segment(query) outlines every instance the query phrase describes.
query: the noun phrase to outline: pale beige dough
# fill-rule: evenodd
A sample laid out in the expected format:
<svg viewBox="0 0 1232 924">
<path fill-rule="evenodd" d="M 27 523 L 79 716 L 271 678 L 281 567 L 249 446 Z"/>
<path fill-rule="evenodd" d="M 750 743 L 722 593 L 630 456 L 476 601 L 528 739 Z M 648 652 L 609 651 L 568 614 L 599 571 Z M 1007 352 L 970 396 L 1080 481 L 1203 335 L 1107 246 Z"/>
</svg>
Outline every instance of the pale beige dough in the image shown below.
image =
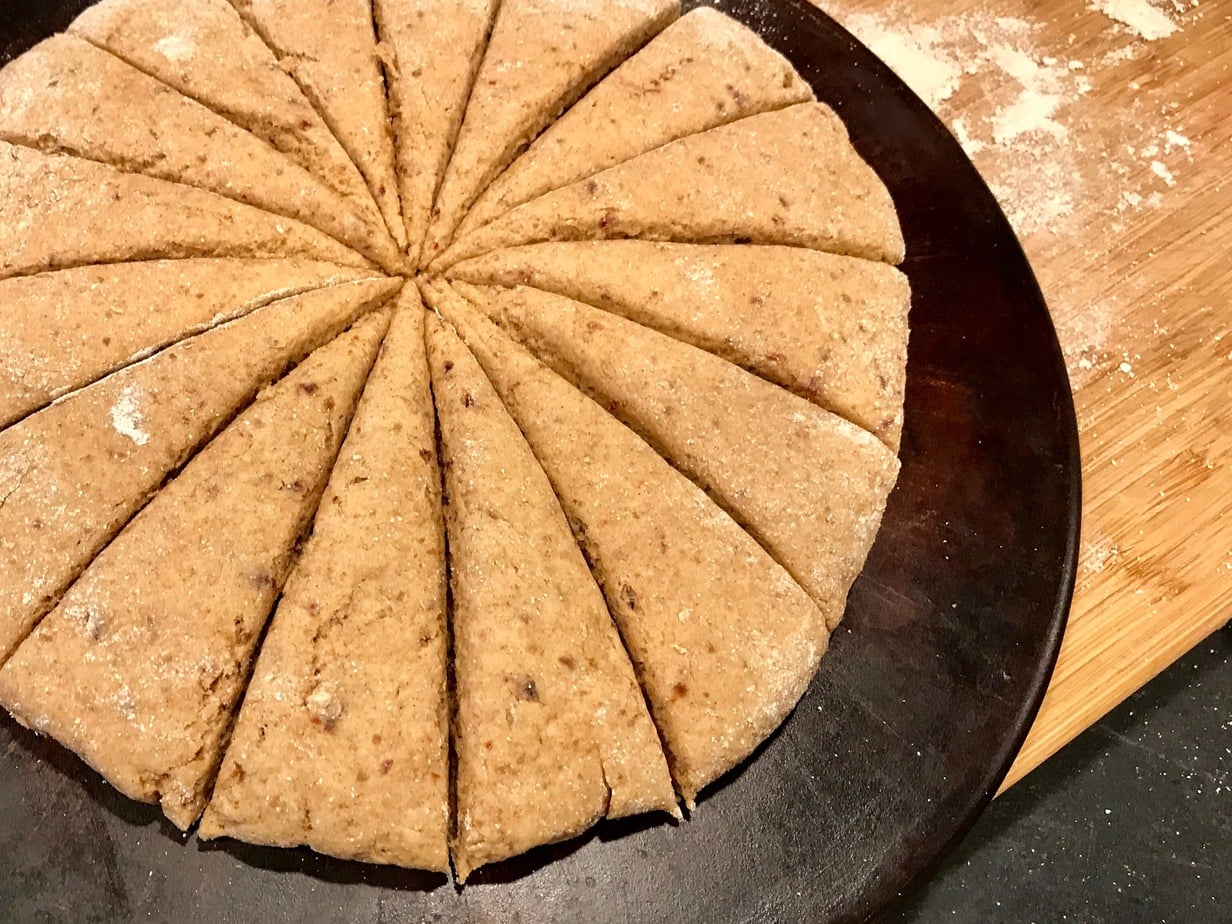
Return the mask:
<svg viewBox="0 0 1232 924">
<path fill-rule="evenodd" d="M 547 478 L 473 356 L 437 316 L 429 314 L 427 343 L 445 476 L 447 541 L 450 559 L 455 688 L 456 819 L 451 848 L 454 869 L 462 882 L 476 868 L 582 832 L 603 818 L 676 808 L 667 764 L 628 657 Z"/>
<path fill-rule="evenodd" d="M 475 199 L 515 156 L 591 85 L 679 15 L 679 0 L 503 0 L 498 8 L 493 29 L 472 90 L 458 138 L 435 201 L 421 262 L 428 264 L 447 247 L 459 222 Z"/>
<path fill-rule="evenodd" d="M 292 76 L 363 175 L 385 223 L 402 250 L 407 246 L 394 167 L 394 152 L 382 71 L 379 59 L 371 0 L 230 0 L 278 56 L 281 67 Z"/>
<path fill-rule="evenodd" d="M 159 488 L 163 480 L 288 366 L 398 291 L 402 281 L 382 279 L 340 285 L 281 300 L 169 348 L 67 396 L 0 433 L 0 607 L 0 662 L 4 661 L 89 562 Z"/>
<path fill-rule="evenodd" d="M 72 390 L 87 385 L 166 346 L 246 314 L 268 303 L 315 289 L 366 278 L 364 271 L 299 259 L 252 260 L 202 258 L 93 265 L 0 280 L 0 305 L 6 306 L 6 324 L 0 331 L 0 428 L 10 424 Z"/>
<path fill-rule="evenodd" d="M 285 588 L 259 656 L 199 834 L 205 839 L 224 835 L 264 844 L 305 845 L 334 856 L 447 872 L 449 819 L 444 536 L 434 426 L 424 341 L 424 311 L 414 287 L 406 287 L 333 471 L 310 539 Z"/>
<path fill-rule="evenodd" d="M 65 744 L 130 798 L 160 802 L 166 817 L 183 830 L 195 822 L 203 808 L 261 631 L 294 559 L 296 544 L 309 524 L 389 318 L 383 310 L 360 320 L 353 329 L 320 349 L 260 397 L 168 483 L 83 573 L 56 607 L 0 670 L 0 702 L 22 723 Z"/>
<path fill-rule="evenodd" d="M 549 128 L 482 193 L 460 224 L 454 237 L 460 238 L 516 206 L 674 140 L 754 114 L 813 99 L 812 92 L 786 60 L 743 25 L 709 7 L 699 7 L 672 24 L 598 84 Z"/>
<path fill-rule="evenodd" d="M 110 166 L 66 155 L 52 155 L 0 141 L 0 278 L 90 264 L 152 259 L 195 257 L 302 257 L 366 269 L 373 266 L 355 251 L 307 225 L 196 188 L 136 174 L 121 172 Z"/>
<path fill-rule="evenodd" d="M 54 153 L 66 153 L 108 164 L 119 169 L 194 186 L 307 224 L 352 247 L 389 270 L 399 269 L 401 254 L 384 228 L 373 228 L 340 194 L 256 137 L 194 101 L 83 40 L 70 35 L 58 35 L 41 43 L 0 71 L 0 139 Z"/>
<path fill-rule="evenodd" d="M 536 286 L 602 308 L 713 352 L 838 414 L 873 433 L 897 451 L 902 429 L 905 392 L 910 288 L 905 274 L 883 263 L 793 247 L 745 245 L 699 245 L 627 240 L 544 243 L 495 251 L 450 267 L 448 276 L 469 282 Z"/>
<path fill-rule="evenodd" d="M 382 226 L 382 218 L 361 174 L 327 126 L 263 40 L 247 26 L 227 0 L 104 0 L 84 11 L 67 31 L 107 50 L 257 136 L 344 195 L 375 226 Z"/>
<path fill-rule="evenodd" d="M 801 103 L 687 136 L 521 205 L 458 241 L 432 265 L 438 271 L 460 260 L 501 248 L 540 241 L 627 238 L 705 243 L 786 244 L 899 264 L 904 257 L 904 243 L 889 192 L 852 146 L 843 125 L 834 112 L 822 103 Z"/>
<path fill-rule="evenodd" d="M 461 332 L 518 423 L 550 479 L 607 600 L 634 661 L 666 749 L 676 786 L 691 807 L 700 790 L 743 760 L 788 714 L 810 682 L 829 640 L 824 617 L 808 596 L 760 546 L 700 490 L 613 416 L 507 338 L 456 294 L 439 285 L 428 297 Z"/>
<path fill-rule="evenodd" d="M 498 0 L 373 0 L 380 38 L 379 50 L 386 65 L 390 110 L 393 117 L 397 172 L 411 265 L 417 265 L 427 229 L 430 211 L 454 145 L 495 12 Z"/>
<path fill-rule="evenodd" d="M 815 600 L 832 629 L 842 617 L 848 592 L 871 547 L 899 467 L 896 456 L 874 436 L 843 419 L 716 356 L 604 311 L 538 289 L 477 287 L 458 282 L 457 289 L 556 370 L 633 428 L 743 525 Z"/>
</svg>

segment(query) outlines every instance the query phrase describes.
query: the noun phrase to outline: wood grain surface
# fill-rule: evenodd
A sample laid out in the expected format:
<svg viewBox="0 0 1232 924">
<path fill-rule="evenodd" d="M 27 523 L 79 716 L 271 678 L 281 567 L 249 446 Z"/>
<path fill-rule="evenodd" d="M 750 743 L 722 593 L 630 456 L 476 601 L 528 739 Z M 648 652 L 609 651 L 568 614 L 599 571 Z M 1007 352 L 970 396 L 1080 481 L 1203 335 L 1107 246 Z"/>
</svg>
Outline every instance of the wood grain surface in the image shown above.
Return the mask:
<svg viewBox="0 0 1232 924">
<path fill-rule="evenodd" d="M 1084 478 L 1083 539 L 1075 597 L 1056 672 L 1035 724 L 1004 785 L 1012 785 L 1232 616 L 1232 409 L 1232 198 L 1226 188 L 1232 118 L 1232 1 L 1172 0 L 1152 7 L 1146 0 L 1006 0 L 991 9 L 972 0 L 927 0 L 902 6 L 873 0 L 820 0 L 820 6 L 879 54 L 949 125 L 989 183 L 1019 234 L 1050 306 L 1067 360 L 1081 434 Z"/>
</svg>

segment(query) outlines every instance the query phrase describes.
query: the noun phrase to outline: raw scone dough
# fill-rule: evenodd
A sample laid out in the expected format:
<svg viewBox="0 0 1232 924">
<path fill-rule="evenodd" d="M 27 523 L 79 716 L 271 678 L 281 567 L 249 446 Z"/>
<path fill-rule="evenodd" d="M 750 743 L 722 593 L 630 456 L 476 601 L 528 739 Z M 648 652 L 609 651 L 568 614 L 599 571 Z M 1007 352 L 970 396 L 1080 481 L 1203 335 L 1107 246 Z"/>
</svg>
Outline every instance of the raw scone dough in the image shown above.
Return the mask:
<svg viewBox="0 0 1232 924">
<path fill-rule="evenodd" d="M 407 244 L 400 206 L 384 80 L 378 55 L 371 0 L 230 0 L 242 16 L 278 55 L 280 66 L 292 76 L 360 170 L 388 228 L 403 250 Z"/>
<path fill-rule="evenodd" d="M 382 218 L 360 172 L 321 118 L 263 40 L 245 24 L 228 0 L 104 0 L 84 11 L 67 30 L 112 53 L 247 130 L 341 193 L 375 226 L 383 226 Z"/>
<path fill-rule="evenodd" d="M 372 270 L 363 256 L 307 225 L 196 188 L 136 174 L 123 173 L 110 166 L 66 155 L 52 155 L 0 141 L 0 278 L 97 263 L 188 257 L 303 257 Z"/>
<path fill-rule="evenodd" d="M 73 35 L 58 35 L 43 42 L 0 71 L 0 139 L 54 153 L 67 153 L 133 172 L 194 186 L 307 224 L 360 251 L 389 271 L 397 271 L 402 257 L 383 226 L 375 228 L 336 191 L 250 133 L 112 55 Z"/>
<path fill-rule="evenodd" d="M 459 239 L 514 207 L 679 138 L 756 114 L 813 99 L 812 92 L 787 61 L 745 26 L 709 7 L 699 7 L 676 21 L 615 70 L 543 132 L 519 158 L 483 192 L 460 223 L 455 236 Z"/>
<path fill-rule="evenodd" d="M 155 802 L 184 830 L 201 818 L 199 833 L 457 875 L 582 833 L 603 819 L 660 811 L 675 815 L 765 742 L 807 689 L 874 539 L 899 467 L 909 294 L 894 203 L 834 114 L 772 46 L 721 12 L 676 0 L 104 0 L 0 71 L 0 341 L 0 707 L 75 751 L 129 797 Z"/>
<path fill-rule="evenodd" d="M 596 81 L 679 15 L 678 0 L 502 0 L 467 107 L 457 140 L 434 205 L 421 262 L 427 264 L 451 242 L 454 230 L 473 201 L 525 146 Z"/>
<path fill-rule="evenodd" d="M 0 304 L 5 307 L 7 326 L 0 340 L 0 427 L 5 427 L 73 389 L 84 386 L 163 347 L 246 314 L 273 301 L 315 289 L 365 278 L 365 272 L 307 260 L 185 259 L 92 265 L 0 280 Z"/>
<path fill-rule="evenodd" d="M 64 398 L 0 433 L 0 609 L 0 662 L 4 661 L 88 563 L 160 486 L 164 479 L 285 368 L 349 325 L 356 317 L 398 292 L 401 280 L 380 279 L 335 286 L 275 302 L 244 317 L 184 341 Z"/>
<path fill-rule="evenodd" d="M 606 598 L 634 662 L 663 741 L 676 786 L 691 808 L 699 790 L 739 763 L 781 723 L 807 687 L 829 640 L 824 617 L 809 597 L 757 543 L 700 490 L 629 429 L 510 340 L 456 294 L 439 285 L 430 292 L 431 301 L 457 326 L 517 421 L 549 477 Z"/>
<path fill-rule="evenodd" d="M 447 872 L 449 819 L 444 537 L 435 433 L 424 341 L 424 310 L 414 287 L 406 287 L 329 482 L 310 539 L 285 588 L 259 656 L 199 834 L 205 839 L 225 835 L 264 844 L 305 845 L 333 856 Z"/>
<path fill-rule="evenodd" d="M 394 125 L 397 172 L 411 265 L 417 266 L 435 196 L 450 156 L 485 46 L 498 0 L 373 0 L 380 38 L 379 50 L 386 66 L 390 110 Z"/>
<path fill-rule="evenodd" d="M 543 471 L 477 363 L 452 330 L 430 314 L 427 341 L 445 476 L 447 540 L 450 560 L 456 713 L 452 730 L 456 764 L 456 817 L 450 855 L 461 882 L 479 866 L 577 835 L 601 819 L 654 810 L 674 811 L 675 797 L 663 752 L 630 664 L 605 605 Z"/>
<path fill-rule="evenodd" d="M 530 288 L 503 289 L 457 284 L 458 290 L 554 368 L 640 434 L 669 461 L 709 493 L 770 552 L 817 602 L 831 630 L 842 617 L 848 592 L 876 536 L 884 506 L 898 474 L 898 458 L 872 435 L 835 415 L 716 356 L 599 309 Z"/>
<path fill-rule="evenodd" d="M 910 289 L 905 275 L 888 264 L 794 247 L 702 245 L 626 240 L 544 243 L 492 252 L 453 266 L 447 275 L 470 282 L 533 286 L 608 310 L 717 354 L 824 407 L 876 434 L 895 451 L 901 435 L 906 373 Z"/>
<path fill-rule="evenodd" d="M 830 108 L 820 103 L 804 103 L 756 115 L 677 140 L 573 184 L 548 193 L 509 212 L 459 241 L 432 266 L 437 271 L 465 258 L 501 248 L 540 241 L 621 238 L 711 243 L 788 244 L 898 264 L 904 257 L 904 245 L 891 198 L 885 186 L 853 148 L 842 123 Z"/>
<path fill-rule="evenodd" d="M 364 317 L 353 329 L 320 349 L 264 394 L 171 480 L 94 561 L 0 671 L 0 702 L 22 723 L 67 745 L 130 798 L 160 802 L 169 820 L 185 830 L 200 816 L 264 624 L 294 559 L 295 545 L 309 524 L 388 321 L 387 310 Z"/>
</svg>

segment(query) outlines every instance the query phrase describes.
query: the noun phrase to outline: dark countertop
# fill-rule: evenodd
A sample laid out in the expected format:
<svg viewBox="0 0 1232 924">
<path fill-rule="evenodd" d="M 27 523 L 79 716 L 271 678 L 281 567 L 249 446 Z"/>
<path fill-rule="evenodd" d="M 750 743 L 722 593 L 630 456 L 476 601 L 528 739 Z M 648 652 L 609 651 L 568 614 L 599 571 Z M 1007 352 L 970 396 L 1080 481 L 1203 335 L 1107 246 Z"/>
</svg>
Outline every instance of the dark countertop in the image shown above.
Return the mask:
<svg viewBox="0 0 1232 924">
<path fill-rule="evenodd" d="M 929 885 L 907 902 L 904 911 L 889 919 L 896 924 L 1031 922 L 1171 922 L 1225 924 L 1232 921 L 1232 628 L 1231 624 L 1208 639 L 993 803 Z"/>
</svg>

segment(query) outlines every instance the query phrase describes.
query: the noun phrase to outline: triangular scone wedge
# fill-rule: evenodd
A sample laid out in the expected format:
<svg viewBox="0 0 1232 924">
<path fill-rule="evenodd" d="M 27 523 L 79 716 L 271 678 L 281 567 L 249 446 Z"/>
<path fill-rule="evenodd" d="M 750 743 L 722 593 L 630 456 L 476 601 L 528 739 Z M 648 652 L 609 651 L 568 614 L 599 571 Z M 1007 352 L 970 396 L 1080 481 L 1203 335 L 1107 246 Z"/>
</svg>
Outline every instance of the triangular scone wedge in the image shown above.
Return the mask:
<svg viewBox="0 0 1232 924">
<path fill-rule="evenodd" d="M 622 0 L 618 4 L 601 0 L 502 0 L 453 151 L 435 203 L 421 262 L 428 263 L 450 244 L 455 228 L 477 196 L 545 128 L 595 82 L 679 15 L 679 0 Z"/>
<path fill-rule="evenodd" d="M 401 253 L 383 227 L 374 227 L 340 194 L 253 135 L 191 99 L 76 36 L 59 34 L 41 43 L 0 71 L 0 139 L 50 152 L 71 154 L 133 172 L 194 186 L 286 217 L 298 219 L 363 253 L 390 271 L 401 267 Z"/>
<path fill-rule="evenodd" d="M 884 263 L 783 246 L 696 245 L 627 240 L 547 243 L 496 251 L 453 266 L 447 275 L 461 280 L 510 286 L 523 284 L 550 291 L 608 310 L 719 355 L 822 406 L 872 432 L 896 451 L 901 434 L 906 372 L 910 287 L 904 274 Z"/>
<path fill-rule="evenodd" d="M 272 845 L 306 845 L 327 854 L 351 859 L 447 872 L 449 816 L 444 537 L 432 407 L 423 337 L 424 311 L 415 289 L 407 286 L 353 420 L 304 551 L 286 585 L 260 653 L 199 832 L 203 839 L 225 836 Z"/>
<path fill-rule="evenodd" d="M 184 257 L 302 257 L 366 269 L 375 269 L 354 250 L 304 224 L 196 188 L 136 174 L 121 172 L 110 166 L 66 155 L 52 155 L 0 141 L 0 278 L 97 263 Z"/>
<path fill-rule="evenodd" d="M 277 301 L 246 316 L 182 342 L 62 399 L 0 433 L 0 610 L 0 663 L 5 659 L 80 572 L 158 488 L 162 481 L 252 399 L 253 395 L 301 357 L 397 292 L 402 280 L 379 279 L 336 286 Z"/>
<path fill-rule="evenodd" d="M 788 62 L 744 25 L 710 7 L 698 7 L 667 28 L 603 80 L 540 135 L 478 198 L 454 234 L 458 239 L 514 207 L 679 138 L 762 112 L 814 99 L 812 92 Z"/>
<path fill-rule="evenodd" d="M 820 103 L 802 103 L 690 135 L 521 205 L 458 241 L 433 267 L 438 270 L 463 259 L 500 248 L 541 241 L 628 238 L 704 243 L 744 243 L 793 245 L 898 264 L 904 257 L 904 242 L 888 190 L 852 146 L 842 123 L 832 110 Z"/>
<path fill-rule="evenodd" d="M 431 208 L 452 151 L 491 26 L 498 0 L 373 0 L 381 51 L 386 67 L 390 111 L 393 119 L 397 173 L 411 264 L 417 265 L 427 229 Z"/>
<path fill-rule="evenodd" d="M 126 796 L 159 803 L 168 819 L 185 830 L 200 816 L 263 628 L 294 559 L 296 546 L 311 520 L 389 317 L 383 310 L 361 320 L 353 329 L 319 350 L 263 395 L 170 481 L 80 576 L 59 604 L 0 669 L 0 702 L 23 724 L 70 747 Z"/>
<path fill-rule="evenodd" d="M 841 620 L 849 590 L 876 536 L 899 466 L 897 457 L 872 434 L 827 411 L 712 354 L 602 310 L 535 289 L 478 288 L 458 282 L 457 289 L 555 369 L 635 430 L 670 462 L 699 485 L 758 540 L 819 605 L 831 630 Z"/>
<path fill-rule="evenodd" d="M 456 762 L 455 830 L 451 842 L 452 863 L 461 882 L 479 866 L 579 834 L 600 820 L 653 810 L 675 811 L 675 796 L 661 746 L 628 657 L 547 478 L 473 356 L 437 316 L 429 314 L 427 344 L 440 431 L 452 595 L 455 707 L 452 735 Z"/>
<path fill-rule="evenodd" d="M 227 0 L 194 0 L 190 4 L 171 0 L 104 0 L 84 11 L 67 30 L 107 50 L 257 136 L 342 194 L 376 227 L 385 227 L 362 175 L 316 111 L 267 45 L 243 20 Z"/>
<path fill-rule="evenodd" d="M 93 265 L 0 280 L 0 303 L 5 309 L 7 326 L 0 338 L 0 429 L 62 395 L 88 384 L 163 347 L 239 317 L 273 301 L 315 289 L 365 278 L 364 272 L 307 260 L 187 259 Z"/>
<path fill-rule="evenodd" d="M 512 413 L 548 475 L 607 600 L 632 657 L 663 741 L 677 789 L 690 806 L 701 789 L 740 762 L 781 723 L 806 689 L 829 642 L 825 619 L 811 599 L 767 553 L 699 488 L 674 469 L 635 433 L 514 343 L 455 294 L 433 290 L 428 296 L 460 331 Z"/>
<path fill-rule="evenodd" d="M 284 70 L 291 75 L 360 170 L 387 226 L 403 250 L 407 246 L 394 167 L 394 153 L 384 79 L 378 54 L 371 0 L 231 0 L 234 6 L 277 55 Z"/>
</svg>

